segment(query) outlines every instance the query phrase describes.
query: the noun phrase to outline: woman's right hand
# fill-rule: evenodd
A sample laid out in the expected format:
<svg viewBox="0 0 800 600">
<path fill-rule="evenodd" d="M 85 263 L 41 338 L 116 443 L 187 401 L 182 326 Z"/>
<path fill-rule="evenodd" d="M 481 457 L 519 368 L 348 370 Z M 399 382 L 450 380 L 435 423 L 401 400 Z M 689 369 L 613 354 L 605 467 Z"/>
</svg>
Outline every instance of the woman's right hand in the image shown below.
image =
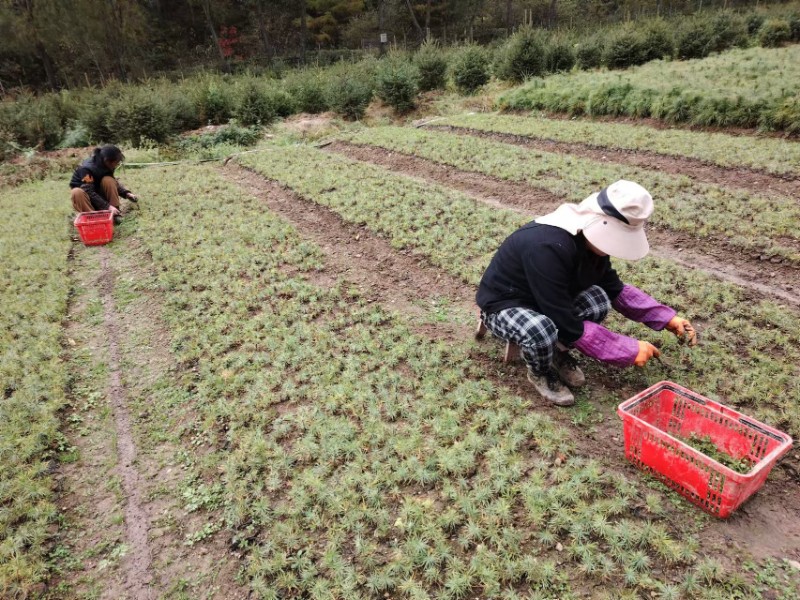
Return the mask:
<svg viewBox="0 0 800 600">
<path fill-rule="evenodd" d="M 643 341 L 638 341 L 639 350 L 634 362 L 635 365 L 641 367 L 645 366 L 649 359 L 660 356 L 660 351 L 651 343 Z"/>
<path fill-rule="evenodd" d="M 109 209 L 112 213 L 113 216 L 116 216 L 120 214 L 120 210 L 117 208 L 113 206 L 109 205 Z"/>
</svg>

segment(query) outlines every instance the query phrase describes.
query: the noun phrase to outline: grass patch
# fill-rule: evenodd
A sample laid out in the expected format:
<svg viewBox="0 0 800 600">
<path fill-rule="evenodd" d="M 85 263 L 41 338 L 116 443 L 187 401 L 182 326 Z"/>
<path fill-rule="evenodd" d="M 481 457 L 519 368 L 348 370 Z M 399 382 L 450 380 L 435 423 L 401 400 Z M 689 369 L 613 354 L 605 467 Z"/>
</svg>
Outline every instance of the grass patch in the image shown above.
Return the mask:
<svg viewBox="0 0 800 600">
<path fill-rule="evenodd" d="M 595 71 L 553 75 L 543 79 L 536 79 L 499 97 L 497 104 L 501 108 L 524 110 L 539 109 L 572 114 L 605 115 L 651 116 L 673 122 L 686 122 L 697 125 L 761 127 L 770 130 L 783 130 L 795 134 L 800 132 L 800 115 L 797 111 L 796 84 L 800 77 L 800 44 L 774 49 L 758 48 L 736 49 L 706 58 L 683 61 L 656 60 L 624 71 Z"/>
</svg>

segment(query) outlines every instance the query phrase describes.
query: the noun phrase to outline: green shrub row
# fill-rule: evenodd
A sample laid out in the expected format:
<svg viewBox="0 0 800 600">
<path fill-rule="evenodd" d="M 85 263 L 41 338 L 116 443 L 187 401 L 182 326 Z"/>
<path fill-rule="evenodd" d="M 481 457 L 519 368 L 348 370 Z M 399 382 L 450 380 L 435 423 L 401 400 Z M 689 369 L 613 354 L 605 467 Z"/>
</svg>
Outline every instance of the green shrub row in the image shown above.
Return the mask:
<svg viewBox="0 0 800 600">
<path fill-rule="evenodd" d="M 769 131 L 783 131 L 792 135 L 800 134 L 800 96 L 777 101 L 769 99 L 750 100 L 744 97 L 712 97 L 693 91 L 675 88 L 664 93 L 654 89 L 635 86 L 627 82 L 601 84 L 596 87 L 553 88 L 534 82 L 515 94 L 510 94 L 501 100 L 501 107 L 514 110 L 543 110 L 556 113 L 593 116 L 608 115 L 641 118 L 651 117 L 673 123 L 686 123 L 699 126 L 730 127 L 751 127 Z"/>
</svg>

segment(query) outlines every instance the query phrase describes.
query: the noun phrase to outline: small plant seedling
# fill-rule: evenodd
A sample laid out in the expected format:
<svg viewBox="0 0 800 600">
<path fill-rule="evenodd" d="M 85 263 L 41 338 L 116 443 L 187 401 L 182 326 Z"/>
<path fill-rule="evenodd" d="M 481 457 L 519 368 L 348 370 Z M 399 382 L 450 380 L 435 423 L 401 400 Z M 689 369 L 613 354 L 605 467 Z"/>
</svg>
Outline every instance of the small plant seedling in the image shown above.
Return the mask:
<svg viewBox="0 0 800 600">
<path fill-rule="evenodd" d="M 688 437 L 675 435 L 675 437 L 699 451 L 710 458 L 731 469 L 739 473 L 744 474 L 748 473 L 753 468 L 754 462 L 748 457 L 744 457 L 737 459 L 722 451 L 717 448 L 710 436 L 702 436 L 693 432 Z"/>
</svg>

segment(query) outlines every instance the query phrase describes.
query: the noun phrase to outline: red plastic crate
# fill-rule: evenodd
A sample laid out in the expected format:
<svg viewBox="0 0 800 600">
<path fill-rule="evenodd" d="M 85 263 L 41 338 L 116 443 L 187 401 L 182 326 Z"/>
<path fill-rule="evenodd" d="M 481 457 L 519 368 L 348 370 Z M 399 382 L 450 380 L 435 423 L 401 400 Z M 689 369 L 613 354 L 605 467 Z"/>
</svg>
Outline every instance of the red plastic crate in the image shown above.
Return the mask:
<svg viewBox="0 0 800 600">
<path fill-rule="evenodd" d="M 75 219 L 74 224 L 78 231 L 81 240 L 86 246 L 102 245 L 111 241 L 113 237 L 113 216 L 110 210 L 98 211 L 79 214 Z"/>
<path fill-rule="evenodd" d="M 618 413 L 623 420 L 626 457 L 640 468 L 652 474 L 695 504 L 711 514 L 721 518 L 727 517 L 760 488 L 776 462 L 790 450 L 793 441 L 790 436 L 672 382 L 661 381 L 619 405 Z M 755 463 L 747 474 L 740 474 L 672 436 L 689 437 L 692 433 L 710 437 L 718 450 L 738 459 L 747 457 Z"/>
</svg>

